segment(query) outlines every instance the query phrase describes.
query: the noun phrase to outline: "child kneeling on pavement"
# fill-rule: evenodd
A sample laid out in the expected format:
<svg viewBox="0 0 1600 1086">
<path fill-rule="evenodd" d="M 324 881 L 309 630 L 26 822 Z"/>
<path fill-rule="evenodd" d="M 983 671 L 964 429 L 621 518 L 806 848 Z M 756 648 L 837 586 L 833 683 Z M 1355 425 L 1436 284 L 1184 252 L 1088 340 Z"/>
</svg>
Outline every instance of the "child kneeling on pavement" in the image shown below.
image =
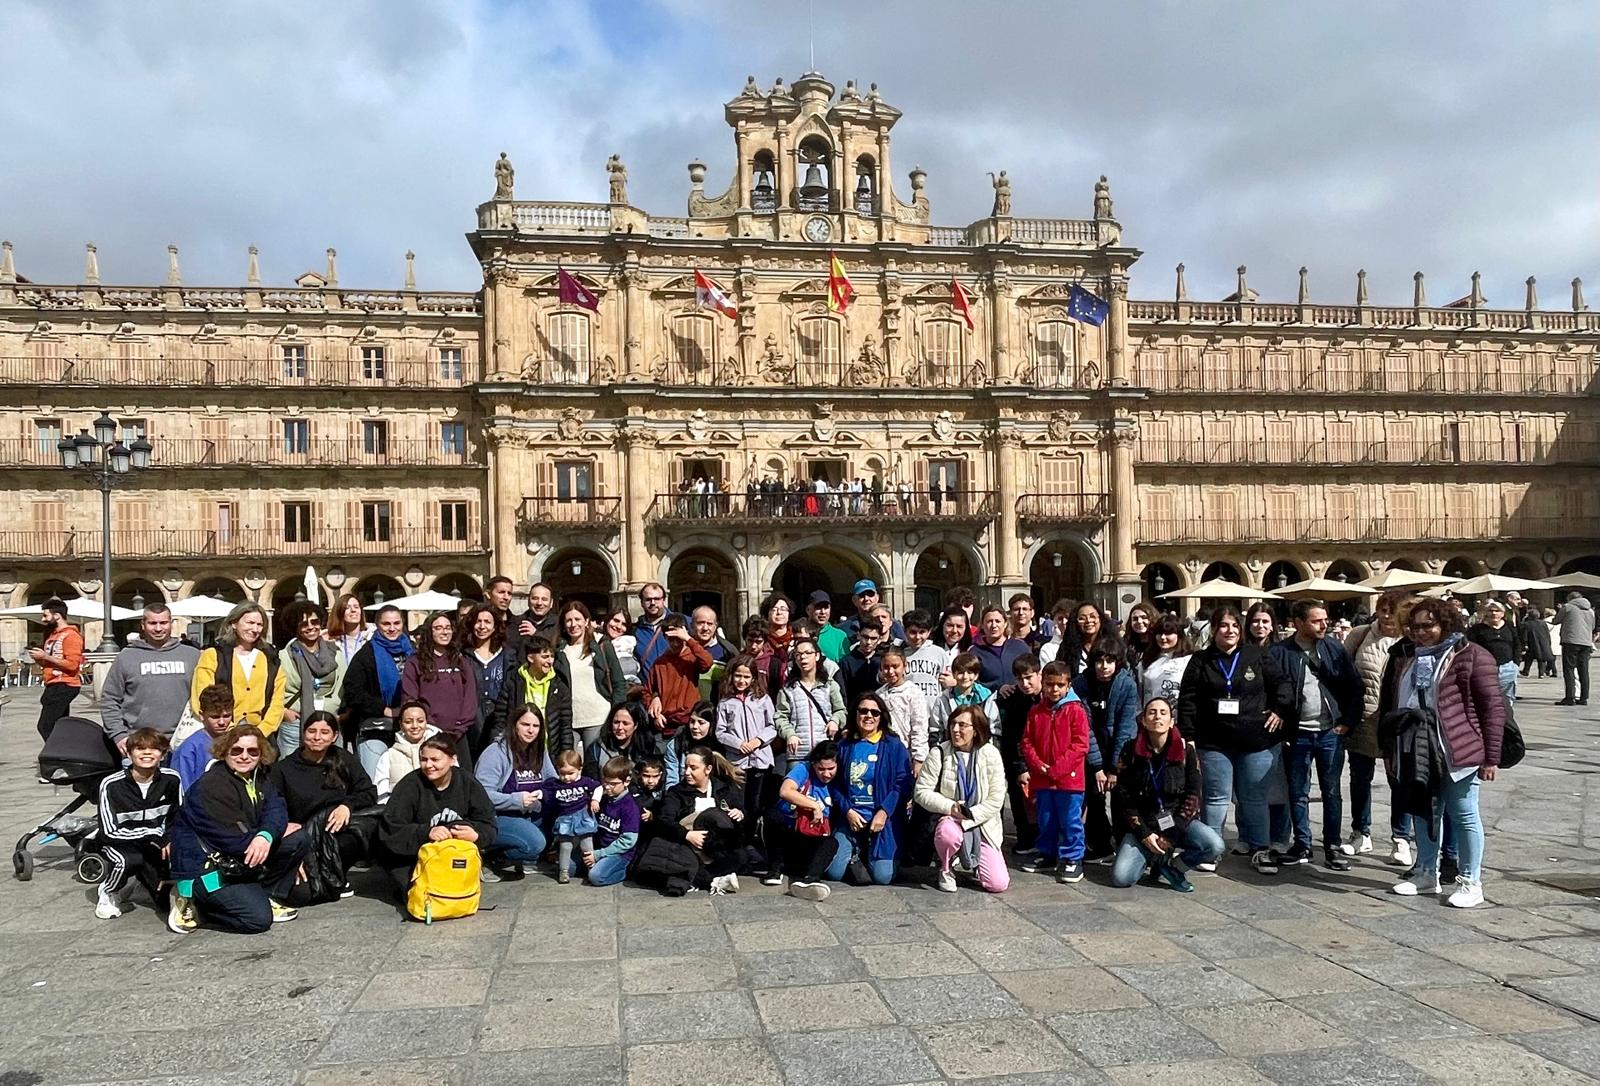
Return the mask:
<svg viewBox="0 0 1600 1086">
<path fill-rule="evenodd" d="M 1186 742 L 1174 725 L 1172 704 L 1159 696 L 1147 703 L 1139 718 L 1139 732 L 1125 748 L 1118 768 L 1114 793 L 1124 814 L 1125 830 L 1113 861 L 1112 882 L 1117 887 L 1133 887 L 1149 868 L 1174 889 L 1187 894 L 1195 889 L 1186 877 L 1186 869 L 1215 864 L 1225 845 L 1218 834 L 1198 818 L 1201 800 L 1201 775 L 1196 748 Z"/>
</svg>

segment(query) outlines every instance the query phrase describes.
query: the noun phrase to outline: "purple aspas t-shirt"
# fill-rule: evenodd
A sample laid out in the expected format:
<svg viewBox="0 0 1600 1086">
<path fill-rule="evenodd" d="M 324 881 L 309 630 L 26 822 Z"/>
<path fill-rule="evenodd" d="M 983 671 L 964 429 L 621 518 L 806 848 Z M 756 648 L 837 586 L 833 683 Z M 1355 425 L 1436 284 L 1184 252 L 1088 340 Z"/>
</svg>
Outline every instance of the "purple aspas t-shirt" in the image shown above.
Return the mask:
<svg viewBox="0 0 1600 1086">
<path fill-rule="evenodd" d="M 569 783 L 553 778 L 543 781 L 543 805 L 547 815 L 553 810 L 555 817 L 586 812 L 594 792 L 599 786 L 599 782 L 583 776 Z"/>
<path fill-rule="evenodd" d="M 641 827 L 640 807 L 630 794 L 624 793 L 615 799 L 608 796 L 603 798 L 600 810 L 596 818 L 597 826 L 594 843 L 597 849 L 607 848 L 620 837 L 626 834 L 638 835 Z M 625 858 L 631 858 L 632 848 L 618 854 Z"/>
</svg>

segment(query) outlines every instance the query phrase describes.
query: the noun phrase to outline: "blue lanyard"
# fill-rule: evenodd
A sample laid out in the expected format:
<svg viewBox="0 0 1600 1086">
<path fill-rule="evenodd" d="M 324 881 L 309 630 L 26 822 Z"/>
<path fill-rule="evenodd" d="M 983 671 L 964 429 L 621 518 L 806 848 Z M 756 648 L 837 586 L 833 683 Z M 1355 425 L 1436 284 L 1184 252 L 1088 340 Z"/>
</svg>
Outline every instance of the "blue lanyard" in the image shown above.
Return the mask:
<svg viewBox="0 0 1600 1086">
<path fill-rule="evenodd" d="M 1161 770 L 1157 768 L 1156 762 L 1152 760 L 1147 766 L 1152 790 L 1159 811 L 1164 811 L 1164 803 L 1159 782 L 1162 775 Z M 1164 754 L 1160 757 L 1164 759 Z"/>
<path fill-rule="evenodd" d="M 1228 696 L 1232 697 L 1232 680 L 1238 664 L 1241 650 L 1235 649 L 1228 667 L 1224 669 L 1221 662 L 1221 657 L 1218 658 L 1218 667 L 1225 680 Z"/>
<path fill-rule="evenodd" d="M 975 803 L 975 775 L 970 777 L 966 772 L 960 753 L 952 751 L 955 762 L 958 779 L 958 786 L 961 790 L 964 801 L 969 807 Z"/>
</svg>

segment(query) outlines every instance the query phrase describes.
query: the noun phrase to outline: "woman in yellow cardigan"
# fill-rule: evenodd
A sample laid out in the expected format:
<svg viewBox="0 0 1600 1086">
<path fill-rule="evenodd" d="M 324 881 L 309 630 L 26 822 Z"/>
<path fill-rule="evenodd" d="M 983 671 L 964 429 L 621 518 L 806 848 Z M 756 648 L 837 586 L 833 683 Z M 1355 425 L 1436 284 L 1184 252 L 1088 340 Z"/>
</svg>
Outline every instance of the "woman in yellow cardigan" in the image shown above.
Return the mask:
<svg viewBox="0 0 1600 1086">
<path fill-rule="evenodd" d="M 227 629 L 213 646 L 203 651 L 195 668 L 191 689 L 190 710 L 199 718 L 199 693 L 212 684 L 224 685 L 233 691 L 233 721 L 253 724 L 270 738 L 279 728 L 284 713 L 286 675 L 280 664 L 277 650 L 263 638 L 267 618 L 262 607 L 245 601 L 235 606 L 225 620 Z M 232 663 L 227 669 L 218 665 L 224 658 Z"/>
</svg>

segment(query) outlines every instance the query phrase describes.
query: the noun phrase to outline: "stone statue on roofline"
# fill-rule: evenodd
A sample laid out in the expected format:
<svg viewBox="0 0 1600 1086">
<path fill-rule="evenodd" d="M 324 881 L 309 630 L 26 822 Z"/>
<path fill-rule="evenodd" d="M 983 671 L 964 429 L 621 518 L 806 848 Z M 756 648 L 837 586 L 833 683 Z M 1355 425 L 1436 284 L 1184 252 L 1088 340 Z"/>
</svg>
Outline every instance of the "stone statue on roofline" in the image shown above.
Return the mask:
<svg viewBox="0 0 1600 1086">
<path fill-rule="evenodd" d="M 1001 170 L 998 174 L 990 173 L 994 190 L 994 200 L 991 217 L 1005 217 L 1011 215 L 1011 202 L 1012 190 L 1011 183 L 1005 170 Z"/>
<path fill-rule="evenodd" d="M 1112 200 L 1107 175 L 1101 175 L 1094 188 L 1094 218 L 1099 219 L 1109 219 L 1114 218 Z"/>
<path fill-rule="evenodd" d="M 619 155 L 613 153 L 607 161 L 606 168 L 609 175 L 609 202 L 615 204 L 628 204 L 626 189 L 627 177 L 627 170 Z"/>
<path fill-rule="evenodd" d="M 513 200 L 514 170 L 506 152 L 502 152 L 494 167 L 496 186 L 494 200 Z"/>
</svg>

